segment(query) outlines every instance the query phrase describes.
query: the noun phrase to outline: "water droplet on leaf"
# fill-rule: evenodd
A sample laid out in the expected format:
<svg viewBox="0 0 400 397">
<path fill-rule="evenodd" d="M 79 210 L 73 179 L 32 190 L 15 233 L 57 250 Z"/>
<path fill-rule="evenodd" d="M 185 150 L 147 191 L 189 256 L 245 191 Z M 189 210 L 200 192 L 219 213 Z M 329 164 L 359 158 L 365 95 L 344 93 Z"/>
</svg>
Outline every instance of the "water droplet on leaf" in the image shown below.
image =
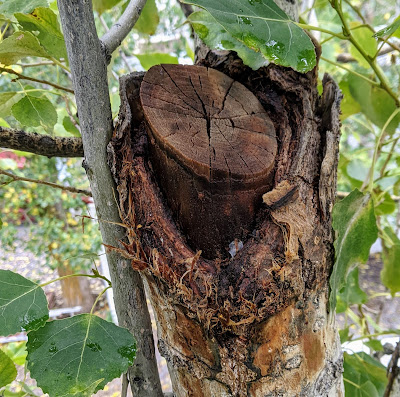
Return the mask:
<svg viewBox="0 0 400 397">
<path fill-rule="evenodd" d="M 103 350 L 102 349 L 101 347 L 98 343 L 92 342 L 87 344 L 88 348 L 94 352 L 98 352 Z"/>
<path fill-rule="evenodd" d="M 242 16 L 238 16 L 238 20 L 239 24 L 244 24 L 252 26 L 252 23 L 250 18 Z"/>
</svg>

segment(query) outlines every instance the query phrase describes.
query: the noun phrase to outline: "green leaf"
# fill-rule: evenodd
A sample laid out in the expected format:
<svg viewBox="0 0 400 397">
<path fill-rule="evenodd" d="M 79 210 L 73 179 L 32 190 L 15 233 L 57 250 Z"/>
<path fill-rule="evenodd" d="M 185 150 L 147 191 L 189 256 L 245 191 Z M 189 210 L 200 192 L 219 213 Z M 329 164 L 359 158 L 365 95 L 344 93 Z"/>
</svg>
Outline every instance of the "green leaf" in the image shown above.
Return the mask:
<svg viewBox="0 0 400 397">
<path fill-rule="evenodd" d="M 396 105 L 394 100 L 387 92 L 380 88 L 372 85 L 362 78 L 355 75 L 349 75 L 348 78 L 350 92 L 354 99 L 360 104 L 362 113 L 371 121 L 380 128 L 382 128 L 392 114 L 396 109 Z M 391 122 L 387 128 L 387 133 L 392 134 L 395 132 L 396 128 L 400 122 L 400 115 L 397 115 Z"/>
<path fill-rule="evenodd" d="M 157 27 L 159 23 L 159 16 L 158 11 L 155 0 L 147 0 L 147 1 L 141 13 L 139 18 L 134 27 L 138 32 L 145 34 L 154 35 L 156 31 Z"/>
<path fill-rule="evenodd" d="M 1 93 L 0 94 L 0 116 L 5 117 L 11 115 L 11 107 L 20 99 L 24 95 L 16 92 L 3 92 Z"/>
<path fill-rule="evenodd" d="M 14 159 L 6 158 L 1 158 L 0 161 L 0 168 L 7 170 L 14 170 L 18 168 L 18 164 L 17 163 Z"/>
<path fill-rule="evenodd" d="M 382 255 L 383 261 L 383 268 L 381 272 L 381 279 L 383 284 L 390 290 L 392 295 L 400 291 L 400 241 L 392 229 L 387 227 L 383 230 L 388 238 L 382 239 L 383 247 Z M 391 239 L 390 243 L 386 240 Z"/>
<path fill-rule="evenodd" d="M 150 69 L 152 66 L 160 64 L 178 64 L 178 58 L 174 56 L 168 54 L 162 53 L 158 53 L 154 52 L 156 53 L 149 53 L 145 54 L 135 55 L 139 60 L 143 68 L 146 70 Z"/>
<path fill-rule="evenodd" d="M 355 158 L 348 163 L 347 168 L 347 172 L 348 176 L 359 181 L 363 182 L 369 174 L 369 169 L 360 158 Z"/>
<path fill-rule="evenodd" d="M 19 332 L 22 330 L 29 330 L 36 329 L 44 325 L 49 317 L 46 297 L 41 287 L 37 284 L 19 275 L 8 270 L 0 270 L 0 335 L 5 336 Z"/>
<path fill-rule="evenodd" d="M 379 203 L 375 208 L 375 213 L 377 216 L 384 215 L 392 214 L 396 209 L 396 203 L 388 192 L 386 192 L 381 199 Z"/>
<path fill-rule="evenodd" d="M 382 345 L 381 341 L 374 339 L 371 340 L 365 341 L 364 340 L 363 344 L 375 351 L 383 351 L 384 349 Z"/>
<path fill-rule="evenodd" d="M 15 379 L 17 375 L 17 371 L 15 365 L 11 359 L 0 349 L 0 388 L 5 386 L 9 384 Z"/>
<path fill-rule="evenodd" d="M 1 397 L 26 397 L 27 395 L 27 393 L 26 392 L 22 390 L 18 392 L 12 392 L 6 389 L 6 390 L 3 391 L 3 396 Z"/>
<path fill-rule="evenodd" d="M 41 329 L 28 333 L 27 353 L 28 368 L 42 390 L 56 396 L 68 396 L 72 395 L 87 396 L 102 388 L 111 380 L 121 375 L 132 364 L 136 351 L 135 342 L 132 335 L 128 331 L 91 314 L 83 314 L 69 318 L 49 322 Z"/>
<path fill-rule="evenodd" d="M 20 365 L 21 366 L 25 364 L 27 352 L 26 349 L 26 343 L 27 342 L 23 341 L 21 342 L 12 342 L 2 345 L 2 349 L 10 358 L 16 365 Z"/>
<path fill-rule="evenodd" d="M 10 128 L 10 126 L 7 122 L 7 121 L 0 117 L 0 126 L 3 127 Z M 0 95 L 1 97 L 1 93 Z"/>
<path fill-rule="evenodd" d="M 300 72 L 306 72 L 314 68 L 316 64 L 315 48 L 309 36 L 276 5 L 273 0 L 251 0 L 247 1 L 231 0 L 183 0 L 184 3 L 196 5 L 208 11 L 223 28 L 233 37 L 252 49 L 260 53 L 268 60 L 277 64 L 290 67 Z"/>
<path fill-rule="evenodd" d="M 26 392 L 22 390 L 14 392 L 11 391 L 7 389 L 5 389 L 5 390 L 1 392 L 3 393 L 2 397 L 25 397 L 27 396 Z"/>
<path fill-rule="evenodd" d="M 343 375 L 345 387 L 345 395 L 353 397 L 370 397 L 374 396 L 378 397 L 383 395 L 387 381 L 386 374 L 386 368 L 378 361 L 374 359 L 367 354 L 362 352 L 353 354 L 351 355 L 345 352 L 344 355 L 344 371 Z M 352 384 L 346 381 L 347 380 L 353 383 Z"/>
<path fill-rule="evenodd" d="M 42 45 L 50 55 L 58 59 L 62 58 L 66 59 L 67 57 L 66 49 L 63 35 L 60 28 L 57 16 L 51 9 L 43 7 L 38 7 L 31 14 L 16 13 L 15 16 L 21 26 L 22 26 L 24 30 L 31 32 L 39 32 L 36 36 Z"/>
<path fill-rule="evenodd" d="M 351 94 L 348 81 L 347 80 L 348 75 L 339 83 L 339 87 L 343 94 L 343 99 L 341 102 L 341 119 L 342 121 L 352 115 L 360 112 L 361 108 L 360 104 L 355 100 Z"/>
<path fill-rule="evenodd" d="M 374 37 L 384 37 L 392 35 L 398 30 L 400 31 L 400 16 L 396 18 L 393 23 L 382 29 L 375 33 Z"/>
<path fill-rule="evenodd" d="M 359 286 L 359 269 L 355 267 L 349 274 L 345 281 L 345 285 L 339 292 L 337 295 L 337 301 L 336 312 L 339 313 L 344 312 L 350 305 L 355 304 L 360 304 L 365 303 L 368 299 L 367 295 Z"/>
<path fill-rule="evenodd" d="M 349 25 L 352 29 L 352 34 L 354 38 L 360 45 L 368 56 L 372 57 L 376 54 L 377 48 L 377 41 L 373 36 L 373 32 L 370 28 L 366 27 L 361 27 L 353 29 L 358 26 L 362 23 L 354 22 Z M 351 55 L 356 59 L 361 66 L 365 68 L 369 68 L 370 66 L 366 60 L 356 48 L 351 44 L 350 49 Z"/>
<path fill-rule="evenodd" d="M 347 341 L 350 340 L 350 335 L 349 330 L 350 332 L 350 328 L 349 326 L 347 327 L 339 330 L 340 341 L 341 343 L 342 344 Z"/>
<path fill-rule="evenodd" d="M 46 7 L 48 6 L 48 0 L 5 0 L 0 3 L 0 14 L 10 17 L 15 13 L 19 12 L 20 13 L 29 13 L 37 7 L 41 6 Z"/>
<path fill-rule="evenodd" d="M 188 20 L 197 34 L 209 47 L 223 50 L 231 50 L 236 51 L 238 55 L 246 65 L 250 66 L 254 70 L 256 70 L 263 66 L 265 66 L 269 63 L 260 52 L 257 52 L 251 49 L 233 37 L 219 24 L 216 21 L 211 15 L 211 14 L 205 11 L 199 11 L 191 14 L 188 18 Z"/>
<path fill-rule="evenodd" d="M 38 97 L 28 94 L 12 106 L 12 114 L 22 125 L 36 127 L 41 126 L 53 128 L 57 121 L 57 113 L 52 103 L 46 97 Z"/>
<path fill-rule="evenodd" d="M 92 1 L 93 5 L 93 9 L 99 13 L 99 15 L 112 8 L 120 2 L 122 0 L 94 0 Z"/>
<path fill-rule="evenodd" d="M 79 131 L 71 120 L 69 116 L 65 116 L 63 119 L 63 120 L 62 124 L 66 131 L 70 133 L 75 136 L 80 137 L 81 135 Z"/>
<path fill-rule="evenodd" d="M 187 55 L 194 63 L 195 57 L 195 55 L 193 50 L 191 46 L 190 45 L 189 41 L 186 38 L 185 43 L 185 50 L 187 54 Z"/>
<path fill-rule="evenodd" d="M 17 31 L 7 38 L 3 40 L 0 44 L 0 63 L 3 63 L 5 65 L 10 65 L 14 64 L 21 59 L 30 56 L 35 56 L 40 57 L 49 58 L 50 56 L 40 44 L 38 40 L 32 33 L 28 32 Z"/>
<path fill-rule="evenodd" d="M 359 264 L 365 263 L 368 259 L 370 248 L 377 238 L 378 232 L 374 211 L 374 207 L 373 202 L 368 194 L 365 195 L 356 188 L 347 197 L 335 204 L 332 214 L 333 221 L 332 225 L 337 234 L 335 242 L 335 262 L 330 279 L 330 310 L 332 313 L 336 305 L 336 298 L 337 292 L 344 286 L 345 281 L 352 269 Z"/>
</svg>

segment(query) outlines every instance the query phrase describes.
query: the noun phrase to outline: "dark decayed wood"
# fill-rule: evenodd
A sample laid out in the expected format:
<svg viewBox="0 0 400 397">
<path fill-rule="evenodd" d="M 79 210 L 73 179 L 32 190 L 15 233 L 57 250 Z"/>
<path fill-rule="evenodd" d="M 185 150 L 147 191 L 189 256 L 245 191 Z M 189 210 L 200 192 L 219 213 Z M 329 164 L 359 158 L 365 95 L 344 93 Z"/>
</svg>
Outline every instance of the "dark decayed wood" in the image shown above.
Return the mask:
<svg viewBox="0 0 400 397">
<path fill-rule="evenodd" d="M 193 248 L 202 251 L 202 255 L 209 258 L 218 257 L 227 257 L 230 242 L 244 239 L 253 230 L 255 214 L 261 204 L 261 197 L 271 186 L 275 156 L 277 151 L 275 128 L 259 101 L 247 88 L 222 73 L 210 68 L 178 65 L 160 65 L 150 69 L 142 82 L 140 95 L 145 117 L 149 127 L 151 161 L 168 203 Z"/>
</svg>

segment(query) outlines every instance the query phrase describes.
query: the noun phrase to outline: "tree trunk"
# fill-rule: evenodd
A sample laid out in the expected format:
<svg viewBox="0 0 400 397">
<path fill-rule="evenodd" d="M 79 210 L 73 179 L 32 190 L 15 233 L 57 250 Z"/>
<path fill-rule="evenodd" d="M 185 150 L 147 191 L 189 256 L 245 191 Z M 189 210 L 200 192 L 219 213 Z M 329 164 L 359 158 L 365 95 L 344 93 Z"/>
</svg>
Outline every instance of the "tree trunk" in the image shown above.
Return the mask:
<svg viewBox="0 0 400 397">
<path fill-rule="evenodd" d="M 340 91 L 329 77 L 324 77 L 322 97 L 317 94 L 317 70 L 304 75 L 273 65 L 253 72 L 231 53 L 224 60 L 216 59 L 211 51 L 202 66 L 217 68 L 229 77 L 213 79 L 191 91 L 180 89 L 190 78 L 180 69 L 174 69 L 179 82 L 167 73 L 157 77 L 139 74 L 131 74 L 121 80 L 121 107 L 118 125 L 109 148 L 110 163 L 118 188 L 122 218 L 127 227 L 129 242 L 125 247 L 134 269 L 140 270 L 156 315 L 160 351 L 167 361 L 176 396 L 343 396 L 342 355 L 333 313 L 328 315 L 328 280 L 333 261 L 333 238 L 330 212 L 335 198 L 340 126 L 339 117 Z M 257 115 L 265 120 L 259 135 L 269 135 L 268 142 L 257 142 L 260 148 L 270 147 L 270 155 L 263 157 L 263 167 L 257 171 L 252 167 L 254 185 L 247 187 L 250 176 L 240 171 L 229 173 L 219 162 L 192 160 L 197 154 L 188 154 L 182 137 L 172 142 L 169 133 L 185 128 L 187 140 L 191 139 L 193 125 L 211 142 L 214 133 L 212 125 L 235 95 L 226 91 L 222 81 L 232 84 L 229 78 L 235 80 L 239 91 L 250 90 L 246 101 L 254 108 L 254 115 L 246 109 L 248 117 L 239 138 L 231 128 L 230 142 L 240 141 L 242 149 L 237 151 L 247 156 L 258 152 L 248 147 Z M 220 216 L 217 208 L 211 208 L 215 215 L 202 220 L 202 205 L 212 205 L 217 181 L 227 189 L 232 216 Z M 234 198 L 247 191 L 253 191 L 254 195 L 245 201 L 245 212 L 251 219 L 243 220 Z M 145 85 L 170 86 L 171 80 L 177 82 L 178 89 L 165 96 L 154 106 L 154 100 L 162 91 Z M 224 238 L 217 242 L 218 250 L 205 235 L 214 233 L 216 227 L 223 231 Z M 223 103 L 206 104 L 206 97 L 222 91 Z M 198 117 L 205 122 L 196 121 L 188 107 L 203 106 Z M 227 258 L 227 241 L 236 238 L 231 258 Z M 233 221 L 234 228 L 241 222 L 247 222 L 240 232 L 222 223 Z M 215 72 L 197 69 L 191 75 L 210 75 Z M 171 187 L 174 175 L 185 182 Z M 185 193 L 193 191 L 190 179 L 196 187 L 197 195 Z M 211 197 L 208 204 L 200 204 L 203 197 Z M 215 158 L 227 148 L 218 147 Z M 193 233 L 200 223 L 203 233 Z M 211 115 L 212 106 L 219 108 Z M 205 258 L 199 250 L 207 252 Z"/>
<path fill-rule="evenodd" d="M 69 60 L 78 110 L 85 158 L 83 165 L 89 179 L 103 243 L 110 246 L 118 246 L 120 240 L 124 239 L 125 231 L 120 225 L 120 215 L 115 202 L 115 185 L 107 163 L 106 149 L 111 135 L 113 126 L 108 87 L 106 59 L 96 32 L 91 0 L 57 0 Z M 120 326 L 127 328 L 135 336 L 137 343 L 136 359 L 133 366 L 129 368 L 128 375 L 133 395 L 140 397 L 157 397 L 163 394 L 157 369 L 151 323 L 142 281 L 139 274 L 130 267 L 128 261 L 115 252 L 106 252 L 113 288 L 116 309 Z"/>
</svg>

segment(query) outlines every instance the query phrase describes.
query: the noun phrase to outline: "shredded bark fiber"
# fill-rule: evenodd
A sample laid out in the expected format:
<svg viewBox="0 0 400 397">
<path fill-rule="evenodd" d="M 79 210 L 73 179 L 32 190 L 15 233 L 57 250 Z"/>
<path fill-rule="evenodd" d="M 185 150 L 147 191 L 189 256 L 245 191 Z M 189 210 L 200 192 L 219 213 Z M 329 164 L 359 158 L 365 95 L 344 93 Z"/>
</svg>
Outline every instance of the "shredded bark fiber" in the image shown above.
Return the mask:
<svg viewBox="0 0 400 397">
<path fill-rule="evenodd" d="M 278 145 L 271 189 L 265 193 L 256 216 L 254 229 L 247 235 L 242 249 L 231 259 L 206 259 L 190 247 L 171 213 L 150 162 L 148 146 L 148 127 L 145 123 L 138 93 L 144 74 L 134 73 L 121 78 L 121 105 L 118 123 L 109 146 L 109 161 L 118 189 L 121 218 L 127 229 L 128 242 L 121 242 L 120 252 L 131 259 L 133 268 L 142 272 L 174 304 L 182 308 L 188 317 L 198 321 L 213 335 L 233 334 L 246 335 L 249 327 L 279 313 L 298 300 L 305 301 L 318 290 L 327 291 L 327 282 L 333 258 L 330 210 L 335 198 L 340 123 L 338 118 L 341 95 L 336 85 L 327 75 L 324 79 L 324 95 L 319 96 L 316 87 L 316 70 L 304 75 L 273 65 L 253 72 L 236 59 L 214 65 L 212 58 L 203 60 L 204 67 L 212 65 L 247 87 L 256 96 L 274 124 Z"/>
</svg>

